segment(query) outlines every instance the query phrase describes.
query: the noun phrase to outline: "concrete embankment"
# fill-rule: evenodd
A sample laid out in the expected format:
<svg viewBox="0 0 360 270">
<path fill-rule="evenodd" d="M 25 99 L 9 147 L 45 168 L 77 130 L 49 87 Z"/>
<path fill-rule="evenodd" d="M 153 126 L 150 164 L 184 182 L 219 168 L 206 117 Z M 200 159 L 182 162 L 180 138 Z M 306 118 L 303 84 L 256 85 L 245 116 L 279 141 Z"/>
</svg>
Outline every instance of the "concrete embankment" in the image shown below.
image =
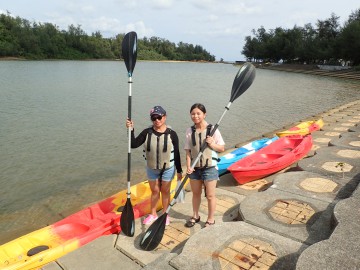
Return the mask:
<svg viewBox="0 0 360 270">
<path fill-rule="evenodd" d="M 285 64 L 271 65 L 259 64 L 255 64 L 257 68 L 267 69 L 288 72 L 292 72 L 313 75 L 324 76 L 344 79 L 353 80 L 360 80 L 360 71 L 356 71 L 353 69 L 333 70 L 329 70 L 321 69 L 316 65 L 305 65 Z"/>
<path fill-rule="evenodd" d="M 42 268 L 46 270 L 119 269 L 179 269 L 277 269 L 290 270 L 327 269 L 331 270 L 359 269 L 360 261 L 359 243 L 360 239 L 360 190 L 358 186 L 360 179 L 360 99 L 317 115 L 312 118 L 322 118 L 325 123 L 321 130 L 312 133 L 313 147 L 306 157 L 282 171 L 265 178 L 239 186 L 230 173 L 222 176 L 217 188 L 217 201 L 216 224 L 208 228 L 202 229 L 206 220 L 207 206 L 206 199 L 203 197 L 200 209 L 201 221 L 191 228 L 185 228 L 184 223 L 192 215 L 191 192 L 187 192 L 185 203 L 176 204 L 170 211 L 171 223 L 166 228 L 162 242 L 156 250 L 148 252 L 141 250 L 139 244 L 147 227 L 141 224 L 142 219 L 136 220 L 135 236 L 131 238 L 121 234 L 117 240 L 115 235 L 101 237 Z M 262 136 L 274 135 L 274 131 Z"/>
</svg>

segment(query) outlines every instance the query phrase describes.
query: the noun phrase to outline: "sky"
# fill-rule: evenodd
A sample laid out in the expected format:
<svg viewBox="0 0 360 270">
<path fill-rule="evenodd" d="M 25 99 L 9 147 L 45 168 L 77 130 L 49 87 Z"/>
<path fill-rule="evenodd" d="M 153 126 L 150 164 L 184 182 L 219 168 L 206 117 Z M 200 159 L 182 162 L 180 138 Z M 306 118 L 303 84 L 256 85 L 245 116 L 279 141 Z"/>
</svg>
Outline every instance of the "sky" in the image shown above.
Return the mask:
<svg viewBox="0 0 360 270">
<path fill-rule="evenodd" d="M 262 26 L 268 31 L 277 27 L 289 30 L 295 26 L 303 26 L 309 22 L 315 28 L 317 20 L 327 20 L 333 12 L 340 17 L 341 26 L 346 21 L 351 13 L 360 8 L 360 2 L 356 0 L 343 0 L 339 1 L 331 0 L 100 0 L 12 0 L 0 2 L 0 13 L 10 12 L 12 16 L 39 23 L 51 23 L 58 26 L 60 30 L 67 30 L 70 25 L 79 26 L 88 34 L 100 31 L 103 37 L 114 37 L 118 34 L 136 31 L 140 39 L 145 37 L 149 38 L 153 36 L 165 39 L 176 44 L 180 42 L 201 46 L 218 60 L 233 61 L 246 59 L 241 53 L 245 44 L 244 37 L 252 35 L 252 29 L 256 30 Z"/>
</svg>

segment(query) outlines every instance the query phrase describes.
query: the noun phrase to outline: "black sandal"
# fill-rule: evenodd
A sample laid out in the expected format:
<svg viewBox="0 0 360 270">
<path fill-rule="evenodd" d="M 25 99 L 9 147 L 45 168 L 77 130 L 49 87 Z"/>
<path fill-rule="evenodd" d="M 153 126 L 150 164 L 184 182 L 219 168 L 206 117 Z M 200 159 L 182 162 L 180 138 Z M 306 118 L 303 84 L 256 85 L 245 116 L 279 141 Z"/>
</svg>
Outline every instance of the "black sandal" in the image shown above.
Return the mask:
<svg viewBox="0 0 360 270">
<path fill-rule="evenodd" d="M 192 227 L 196 224 L 194 223 L 198 223 L 200 220 L 200 215 L 197 219 L 193 217 L 188 220 L 185 224 L 185 226 L 190 228 L 191 227 Z"/>
<path fill-rule="evenodd" d="M 215 224 L 215 219 L 213 223 L 211 223 L 208 221 L 207 220 L 204 226 L 204 228 L 208 227 Z"/>
</svg>

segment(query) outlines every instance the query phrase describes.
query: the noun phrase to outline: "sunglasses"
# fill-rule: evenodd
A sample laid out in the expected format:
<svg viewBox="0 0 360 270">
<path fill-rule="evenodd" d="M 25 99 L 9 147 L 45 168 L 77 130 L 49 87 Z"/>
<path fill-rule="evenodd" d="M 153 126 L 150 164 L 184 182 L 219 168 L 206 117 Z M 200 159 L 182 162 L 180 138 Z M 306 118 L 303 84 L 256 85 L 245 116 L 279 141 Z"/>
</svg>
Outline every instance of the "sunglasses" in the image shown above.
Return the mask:
<svg viewBox="0 0 360 270">
<path fill-rule="evenodd" d="M 155 116 L 151 116 L 151 120 L 154 121 L 159 120 L 159 121 L 164 117 L 160 115 L 153 115 Z"/>
</svg>

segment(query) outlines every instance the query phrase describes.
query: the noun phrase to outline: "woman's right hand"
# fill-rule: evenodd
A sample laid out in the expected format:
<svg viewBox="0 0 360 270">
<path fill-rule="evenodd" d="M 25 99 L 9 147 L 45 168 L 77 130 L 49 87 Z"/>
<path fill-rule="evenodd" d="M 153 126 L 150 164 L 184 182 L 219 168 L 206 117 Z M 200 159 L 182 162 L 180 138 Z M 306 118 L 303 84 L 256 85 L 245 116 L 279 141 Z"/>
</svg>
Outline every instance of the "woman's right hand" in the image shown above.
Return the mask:
<svg viewBox="0 0 360 270">
<path fill-rule="evenodd" d="M 132 121 L 128 119 L 126 121 L 126 127 L 129 128 L 133 129 L 134 128 L 134 124 L 133 121 Z"/>
<path fill-rule="evenodd" d="M 187 174 L 190 174 L 195 170 L 191 168 L 192 167 L 187 167 Z"/>
</svg>

